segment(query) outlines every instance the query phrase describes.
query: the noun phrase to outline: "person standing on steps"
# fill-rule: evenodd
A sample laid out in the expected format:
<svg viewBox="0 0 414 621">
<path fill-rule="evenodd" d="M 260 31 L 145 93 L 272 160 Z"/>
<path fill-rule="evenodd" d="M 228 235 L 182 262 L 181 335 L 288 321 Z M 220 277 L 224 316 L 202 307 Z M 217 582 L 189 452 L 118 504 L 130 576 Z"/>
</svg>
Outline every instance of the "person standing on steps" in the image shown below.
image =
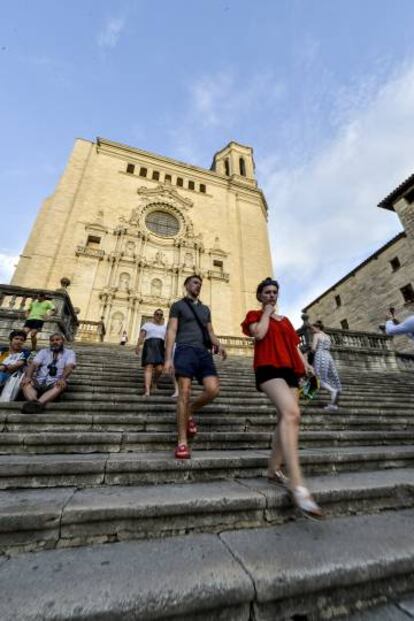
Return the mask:
<svg viewBox="0 0 414 621">
<path fill-rule="evenodd" d="M 45 320 L 55 311 L 55 307 L 50 300 L 47 300 L 45 292 L 39 292 L 36 299 L 33 300 L 29 305 L 26 315 L 26 320 L 23 329 L 27 336 L 30 333 L 32 347 L 32 351 L 36 351 L 37 341 L 37 335 L 42 329 Z"/>
<path fill-rule="evenodd" d="M 122 333 L 120 340 L 120 344 L 121 346 L 125 346 L 127 344 L 128 340 L 128 336 L 127 331 L 124 330 Z"/>
<path fill-rule="evenodd" d="M 314 354 L 313 368 L 320 381 L 320 386 L 329 392 L 331 396 L 331 403 L 323 408 L 328 412 L 334 412 L 338 410 L 338 401 L 342 388 L 341 382 L 332 356 L 330 352 L 331 343 L 331 339 L 324 331 L 324 324 L 319 320 L 311 325 L 313 336 L 311 350 Z"/>
<path fill-rule="evenodd" d="M 196 436 L 197 428 L 193 415 L 205 405 L 217 397 L 219 390 L 219 381 L 211 350 L 219 354 L 226 360 L 226 352 L 219 342 L 213 330 L 210 309 L 199 300 L 202 283 L 202 279 L 199 275 L 193 274 L 185 279 L 184 284 L 187 296 L 171 305 L 167 333 L 164 372 L 168 374 L 175 374 L 178 382 L 177 425 L 178 444 L 175 450 L 175 458 L 180 459 L 187 459 L 191 457 L 187 439 Z M 190 403 L 191 391 L 191 382 L 194 377 L 205 388 L 196 400 Z M 176 344 L 175 353 L 173 357 L 174 344 Z"/>
<path fill-rule="evenodd" d="M 285 317 L 277 313 L 276 306 L 279 290 L 279 283 L 271 278 L 267 278 L 257 285 L 256 298 L 261 304 L 261 309 L 249 311 L 241 325 L 243 333 L 254 338 L 254 369 L 257 389 L 267 395 L 279 414 L 279 419 L 272 443 L 272 449 L 268 465 L 268 476 L 269 480 L 285 487 L 290 491 L 295 506 L 307 517 L 322 518 L 323 514 L 304 484 L 298 456 L 298 444 L 300 413 L 298 402 L 299 396 L 299 378 L 314 371 L 299 349 L 299 338 L 289 320 Z M 283 461 L 286 465 L 289 478 L 282 472 Z"/>
</svg>

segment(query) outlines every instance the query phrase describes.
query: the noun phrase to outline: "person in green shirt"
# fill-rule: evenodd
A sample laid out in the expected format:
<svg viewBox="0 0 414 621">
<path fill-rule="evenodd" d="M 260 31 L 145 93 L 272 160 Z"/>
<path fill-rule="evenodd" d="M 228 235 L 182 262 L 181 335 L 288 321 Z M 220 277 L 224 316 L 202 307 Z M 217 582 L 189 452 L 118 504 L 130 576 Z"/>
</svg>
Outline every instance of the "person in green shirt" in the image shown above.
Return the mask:
<svg viewBox="0 0 414 621">
<path fill-rule="evenodd" d="M 42 329 L 45 319 L 49 317 L 54 311 L 55 307 L 50 300 L 47 300 L 45 292 L 39 292 L 36 299 L 32 300 L 26 314 L 26 320 L 23 329 L 28 336 L 29 332 L 32 345 L 32 350 L 36 350 L 37 342 L 37 333 Z"/>
</svg>

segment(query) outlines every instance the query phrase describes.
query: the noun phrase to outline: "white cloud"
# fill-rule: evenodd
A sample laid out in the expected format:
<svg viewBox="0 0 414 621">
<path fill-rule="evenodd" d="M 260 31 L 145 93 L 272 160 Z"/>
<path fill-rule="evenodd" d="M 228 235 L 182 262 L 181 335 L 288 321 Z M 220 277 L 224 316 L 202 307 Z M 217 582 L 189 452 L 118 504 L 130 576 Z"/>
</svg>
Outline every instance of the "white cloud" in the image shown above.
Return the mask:
<svg viewBox="0 0 414 621">
<path fill-rule="evenodd" d="M 99 46 L 103 48 L 107 48 L 111 49 L 116 46 L 120 37 L 121 33 L 124 28 L 125 24 L 125 19 L 118 17 L 113 17 L 108 19 L 102 31 L 98 34 L 97 41 Z"/>
<path fill-rule="evenodd" d="M 0 253 L 0 283 L 4 284 L 8 284 L 11 278 L 19 258 L 19 256 L 4 253 Z"/>
<path fill-rule="evenodd" d="M 335 139 L 327 145 L 311 160 L 295 168 L 280 168 L 269 172 L 272 154 L 268 154 L 263 169 L 264 188 L 270 208 L 270 235 L 275 264 L 275 271 L 282 281 L 282 288 L 287 290 L 288 305 L 297 324 L 301 308 L 321 293 L 402 228 L 397 216 L 376 207 L 378 202 L 408 176 L 414 172 L 414 155 L 412 139 L 414 123 L 414 63 L 381 86 L 369 102 L 365 95 L 351 111 L 348 106 L 346 124 L 341 127 Z M 373 90 L 371 86 L 362 92 Z"/>
<path fill-rule="evenodd" d="M 255 109 L 259 108 L 264 105 L 268 106 L 285 94 L 285 86 L 271 72 L 265 71 L 261 73 L 256 73 L 253 78 L 246 81 L 238 78 L 233 70 L 227 70 L 199 78 L 190 85 L 190 118 L 205 126 L 232 127 Z"/>
</svg>

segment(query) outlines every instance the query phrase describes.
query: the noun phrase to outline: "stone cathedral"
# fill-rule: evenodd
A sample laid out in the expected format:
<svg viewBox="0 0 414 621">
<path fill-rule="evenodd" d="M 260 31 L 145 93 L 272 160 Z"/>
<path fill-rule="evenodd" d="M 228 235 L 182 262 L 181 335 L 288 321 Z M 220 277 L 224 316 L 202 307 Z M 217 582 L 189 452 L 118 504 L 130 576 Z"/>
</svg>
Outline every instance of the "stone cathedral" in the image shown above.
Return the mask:
<svg viewBox="0 0 414 621">
<path fill-rule="evenodd" d="M 247 309 L 256 307 L 255 290 L 258 281 L 272 273 L 271 258 L 268 237 L 266 200 L 255 179 L 252 148 L 232 142 L 215 154 L 209 170 L 100 138 L 93 142 L 82 139 L 76 141 L 65 170 L 53 194 L 44 201 L 14 274 L 12 285 L 57 290 L 63 277 L 69 281 L 68 293 L 82 320 L 96 321 L 102 319 L 106 326 L 106 342 L 117 342 L 122 331 L 126 330 L 131 340 L 135 340 L 141 324 L 160 306 L 167 316 L 170 304 L 183 295 L 183 280 L 194 271 L 203 277 L 202 301 L 211 307 L 214 327 L 218 335 L 240 336 L 240 324 Z"/>
</svg>

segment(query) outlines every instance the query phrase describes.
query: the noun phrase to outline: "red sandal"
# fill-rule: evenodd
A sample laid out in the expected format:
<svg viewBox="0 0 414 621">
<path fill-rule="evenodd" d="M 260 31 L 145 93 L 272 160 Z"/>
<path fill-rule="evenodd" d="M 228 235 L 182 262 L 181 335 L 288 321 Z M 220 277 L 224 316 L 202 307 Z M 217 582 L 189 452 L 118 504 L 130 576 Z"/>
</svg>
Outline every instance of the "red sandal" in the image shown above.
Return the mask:
<svg viewBox="0 0 414 621">
<path fill-rule="evenodd" d="M 192 438 L 195 437 L 198 431 L 197 425 L 194 419 L 192 418 L 188 419 L 187 432 L 188 437 Z"/>
<path fill-rule="evenodd" d="M 178 445 L 175 450 L 175 458 L 178 459 L 188 459 L 192 456 L 191 455 L 189 448 L 186 444 L 178 444 Z"/>
</svg>

